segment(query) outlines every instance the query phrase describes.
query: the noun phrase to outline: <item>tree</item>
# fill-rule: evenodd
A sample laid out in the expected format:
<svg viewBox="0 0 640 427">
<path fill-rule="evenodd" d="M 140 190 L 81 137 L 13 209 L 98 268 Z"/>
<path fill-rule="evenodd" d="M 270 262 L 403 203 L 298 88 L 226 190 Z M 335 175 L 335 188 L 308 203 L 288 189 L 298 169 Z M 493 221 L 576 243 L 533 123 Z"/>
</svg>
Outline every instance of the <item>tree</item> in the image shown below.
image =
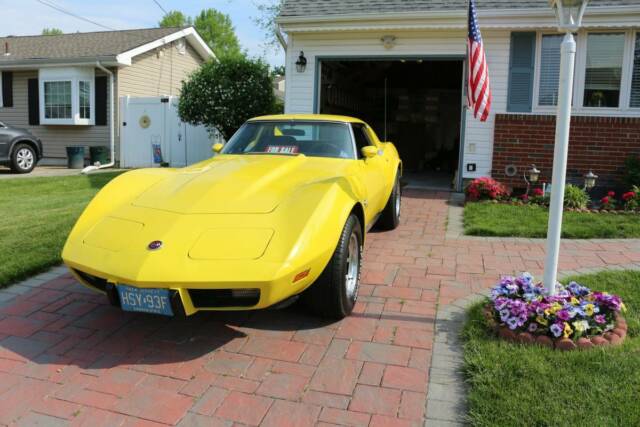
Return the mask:
<svg viewBox="0 0 640 427">
<path fill-rule="evenodd" d="M 274 77 L 277 76 L 285 76 L 286 68 L 284 65 L 280 65 L 278 66 L 273 66 L 272 70 L 272 74 Z"/>
<path fill-rule="evenodd" d="M 62 30 L 57 28 L 44 28 L 42 31 L 42 35 L 60 35 L 64 34 Z"/>
<path fill-rule="evenodd" d="M 254 17 L 254 22 L 265 32 L 265 44 L 267 48 L 277 49 L 280 47 L 280 43 L 276 33 L 279 31 L 276 20 L 280 13 L 284 0 L 265 0 L 257 4 L 257 7 L 261 15 L 255 18 Z"/>
<path fill-rule="evenodd" d="M 162 19 L 159 23 L 159 26 L 164 28 L 175 27 L 184 27 L 192 25 L 192 19 L 181 12 L 182 11 L 172 10 L 167 13 Z"/>
<path fill-rule="evenodd" d="M 218 129 L 225 138 L 229 139 L 244 122 L 251 117 L 275 113 L 275 97 L 268 65 L 260 60 L 255 60 L 239 55 L 222 57 L 217 61 L 209 61 L 183 82 L 178 110 L 181 120 L 196 125 L 204 125 L 210 129 Z"/>
<path fill-rule="evenodd" d="M 233 56 L 243 56 L 240 44 L 233 25 L 228 15 L 211 8 L 202 11 L 194 20 L 194 26 L 218 58 Z"/>
</svg>

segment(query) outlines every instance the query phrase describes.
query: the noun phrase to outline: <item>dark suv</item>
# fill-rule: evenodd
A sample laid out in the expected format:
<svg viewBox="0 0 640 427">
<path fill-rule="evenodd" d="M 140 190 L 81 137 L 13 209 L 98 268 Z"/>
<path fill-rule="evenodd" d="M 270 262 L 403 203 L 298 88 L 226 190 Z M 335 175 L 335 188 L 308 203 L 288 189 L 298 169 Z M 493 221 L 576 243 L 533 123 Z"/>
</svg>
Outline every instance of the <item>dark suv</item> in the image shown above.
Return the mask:
<svg viewBox="0 0 640 427">
<path fill-rule="evenodd" d="M 30 173 L 42 157 L 43 149 L 41 140 L 36 137 L 26 130 L 12 127 L 0 122 L 0 165 L 10 166 L 13 171 L 17 173 Z"/>
</svg>

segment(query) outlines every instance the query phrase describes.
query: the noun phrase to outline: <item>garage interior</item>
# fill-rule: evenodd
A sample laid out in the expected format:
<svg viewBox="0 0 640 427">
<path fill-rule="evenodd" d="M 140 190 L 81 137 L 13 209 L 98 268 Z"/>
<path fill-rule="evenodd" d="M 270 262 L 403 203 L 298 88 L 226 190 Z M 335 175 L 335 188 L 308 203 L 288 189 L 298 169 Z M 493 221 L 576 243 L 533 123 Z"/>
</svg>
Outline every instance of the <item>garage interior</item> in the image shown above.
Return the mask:
<svg viewBox="0 0 640 427">
<path fill-rule="evenodd" d="M 319 105 L 320 113 L 354 116 L 367 122 L 376 132 L 381 140 L 391 141 L 396 145 L 404 164 L 404 184 L 414 187 L 450 190 L 455 187 L 458 172 L 461 122 L 463 62 L 447 60 L 407 59 L 403 60 L 323 60 L 321 64 L 321 87 Z"/>
</svg>

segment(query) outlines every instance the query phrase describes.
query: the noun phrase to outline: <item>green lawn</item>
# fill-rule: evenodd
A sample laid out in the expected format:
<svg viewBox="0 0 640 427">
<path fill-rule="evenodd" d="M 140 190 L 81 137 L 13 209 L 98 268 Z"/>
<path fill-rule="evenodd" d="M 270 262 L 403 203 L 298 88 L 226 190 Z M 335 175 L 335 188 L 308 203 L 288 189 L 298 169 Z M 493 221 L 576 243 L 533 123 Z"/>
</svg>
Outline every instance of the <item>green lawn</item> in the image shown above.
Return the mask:
<svg viewBox="0 0 640 427">
<path fill-rule="evenodd" d="M 533 238 L 546 237 L 548 218 L 548 209 L 535 205 L 520 205 L 498 204 L 482 202 L 478 203 L 466 203 L 464 211 L 464 226 L 465 234 L 479 236 L 524 237 Z M 640 214 L 619 214 L 572 212 L 565 212 L 563 223 L 563 237 L 580 239 L 597 238 L 640 238 Z"/>
<path fill-rule="evenodd" d="M 471 425 L 484 426 L 640 426 L 640 337 L 640 272 L 607 272 L 573 279 L 596 290 L 606 290 L 621 296 L 630 310 L 625 314 L 629 327 L 627 341 L 620 347 L 602 348 L 586 351 L 561 352 L 535 346 L 525 346 L 499 341 L 487 332 L 481 311 L 482 303 L 470 309 L 470 317 L 463 333 L 465 344 L 465 371 L 470 386 L 469 401 L 469 414 Z"/>
<path fill-rule="evenodd" d="M 97 191 L 118 174 L 109 172 L 89 175 L 48 178 L 4 179 L 0 183 L 0 288 L 46 269 L 61 262 L 60 253 L 67 236 L 80 213 Z"/>
</svg>

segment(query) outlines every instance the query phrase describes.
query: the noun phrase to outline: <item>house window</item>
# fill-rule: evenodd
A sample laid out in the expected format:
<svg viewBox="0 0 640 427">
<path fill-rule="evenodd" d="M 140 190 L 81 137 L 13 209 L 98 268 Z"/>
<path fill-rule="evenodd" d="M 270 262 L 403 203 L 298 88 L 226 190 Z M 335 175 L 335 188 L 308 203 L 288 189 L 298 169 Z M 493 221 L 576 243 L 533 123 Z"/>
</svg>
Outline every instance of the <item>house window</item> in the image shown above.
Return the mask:
<svg viewBox="0 0 640 427">
<path fill-rule="evenodd" d="M 634 50 L 633 61 L 633 68 L 631 90 L 630 107 L 635 108 L 640 108 L 640 32 L 636 34 Z"/>
<path fill-rule="evenodd" d="M 79 81 L 79 114 L 81 119 L 91 119 L 91 85 L 90 81 Z"/>
<path fill-rule="evenodd" d="M 563 39 L 563 35 L 543 35 L 541 46 L 540 69 L 538 104 L 542 106 L 553 106 L 557 105 L 559 82 L 560 58 L 560 47 Z"/>
<path fill-rule="evenodd" d="M 39 94 L 40 124 L 45 125 L 93 125 L 95 121 L 95 71 L 93 67 L 53 67 L 40 69 L 38 77 L 39 83 Z"/>
<path fill-rule="evenodd" d="M 72 119 L 72 98 L 71 81 L 48 81 L 44 83 L 44 115 L 45 119 Z"/>
<path fill-rule="evenodd" d="M 619 107 L 621 87 L 621 83 L 624 55 L 625 33 L 593 33 L 588 35 L 584 90 L 584 107 L 610 107 L 615 108 Z"/>
</svg>

